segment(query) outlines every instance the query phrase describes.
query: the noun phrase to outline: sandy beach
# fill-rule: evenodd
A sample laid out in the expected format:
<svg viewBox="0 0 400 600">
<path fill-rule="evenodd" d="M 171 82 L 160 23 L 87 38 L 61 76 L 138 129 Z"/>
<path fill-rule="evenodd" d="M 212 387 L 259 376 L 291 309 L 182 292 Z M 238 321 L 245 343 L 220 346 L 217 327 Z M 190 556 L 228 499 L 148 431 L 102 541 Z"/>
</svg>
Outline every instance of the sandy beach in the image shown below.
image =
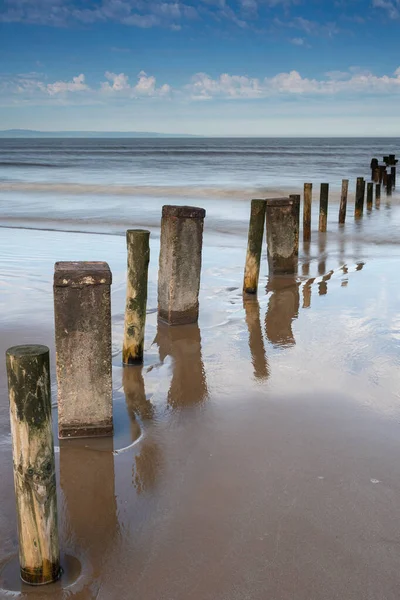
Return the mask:
<svg viewBox="0 0 400 600">
<path fill-rule="evenodd" d="M 60 583 L 35 590 L 21 584 L 18 577 L 17 540 L 7 396 L 4 360 L 0 365 L 0 539 L 0 598 L 128 600 L 132 595 L 150 600 L 219 599 L 284 600 L 337 599 L 395 600 L 398 596 L 400 531 L 397 523 L 400 444 L 398 279 L 400 209 L 396 195 L 355 223 L 350 202 L 346 227 L 337 226 L 337 203 L 330 203 L 327 235 L 316 232 L 317 205 L 314 201 L 312 243 L 300 248 L 299 276 L 270 279 L 264 250 L 258 299 L 243 300 L 241 291 L 246 244 L 246 219 L 233 234 L 205 227 L 199 325 L 170 328 L 157 324 L 156 306 L 159 233 L 156 225 L 152 231 L 144 366 L 122 369 L 121 360 L 125 290 L 125 236 L 2 228 L 0 237 L 1 279 L 0 343 L 2 355 L 11 344 L 44 343 L 51 349 L 55 433 L 57 421 L 52 294 L 53 265 L 56 260 L 108 260 L 112 271 L 113 371 L 115 438 L 56 443 L 60 537 L 65 573 Z"/>
</svg>

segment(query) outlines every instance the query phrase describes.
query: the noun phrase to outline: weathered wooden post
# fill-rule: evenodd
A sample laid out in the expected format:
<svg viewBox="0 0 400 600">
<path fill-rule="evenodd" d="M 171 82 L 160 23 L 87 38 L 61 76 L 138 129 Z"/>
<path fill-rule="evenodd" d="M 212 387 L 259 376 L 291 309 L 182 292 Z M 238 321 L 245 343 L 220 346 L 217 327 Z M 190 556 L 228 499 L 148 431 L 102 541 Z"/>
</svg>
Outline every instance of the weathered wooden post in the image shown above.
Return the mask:
<svg viewBox="0 0 400 600">
<path fill-rule="evenodd" d="M 132 364 L 139 364 L 143 362 L 143 355 L 147 298 L 148 274 L 148 269 L 150 254 L 149 242 L 150 232 L 146 230 L 141 230 L 129 230 L 126 232 L 127 248 L 127 287 L 125 317 L 124 337 L 122 354 L 123 364 L 127 365 Z"/>
<path fill-rule="evenodd" d="M 374 184 L 372 182 L 368 182 L 367 187 L 367 210 L 371 211 L 373 206 L 373 188 Z"/>
<path fill-rule="evenodd" d="M 57 517 L 57 507 L 54 447 L 52 428 L 50 370 L 49 361 L 49 348 L 39 345 L 14 346 L 6 351 L 6 357 L 10 410 L 11 431 L 13 451 L 14 479 L 19 537 L 19 556 L 21 577 L 24 582 L 34 585 L 42 585 L 56 581 L 61 575 Z"/>
<path fill-rule="evenodd" d="M 391 177 L 392 181 L 392 187 L 396 187 L 396 166 L 392 166 L 390 170 Z"/>
<path fill-rule="evenodd" d="M 342 187 L 340 204 L 339 215 L 339 224 L 344 224 L 345 222 L 347 205 L 348 189 L 349 180 L 343 178 L 342 183 Z"/>
<path fill-rule="evenodd" d="M 57 367 L 59 438 L 108 436 L 113 434 L 112 403 L 111 327 L 111 301 L 110 297 L 111 273 L 108 264 L 104 262 L 59 262 L 55 264 L 54 285 L 55 330 Z"/>
<path fill-rule="evenodd" d="M 376 176 L 376 172 L 379 167 L 379 163 L 378 159 L 374 158 L 371 161 L 370 165 L 371 169 L 371 180 L 374 181 Z M 379 177 L 379 173 L 378 171 L 378 175 Z"/>
<path fill-rule="evenodd" d="M 162 210 L 158 292 L 158 318 L 172 325 L 197 323 L 199 307 L 198 298 L 200 283 L 202 256 L 203 228 L 206 211 L 201 208 L 185 206 L 170 206 L 166 205 Z"/>
<path fill-rule="evenodd" d="M 387 185 L 386 189 L 387 191 L 387 195 L 390 196 L 392 195 L 392 190 L 393 184 L 392 175 L 393 174 L 389 173 L 387 175 Z"/>
<path fill-rule="evenodd" d="M 357 218 L 362 216 L 364 204 L 365 183 L 364 178 L 361 177 L 357 178 L 356 190 L 355 201 L 355 217 Z"/>
<path fill-rule="evenodd" d="M 281 198 L 267 199 L 267 208 L 266 212 L 268 261 L 270 274 L 275 273 L 288 273 L 292 274 L 297 272 L 298 264 L 299 230 L 299 220 L 300 196 L 292 196 L 289 198 L 285 197 Z"/>
<path fill-rule="evenodd" d="M 251 209 L 249 227 L 247 252 L 244 276 L 243 293 L 256 294 L 258 286 L 262 248 L 262 244 L 264 232 L 264 226 L 266 210 L 266 200 L 253 199 L 251 202 Z"/>
<path fill-rule="evenodd" d="M 303 241 L 307 242 L 311 240 L 311 222 L 312 200 L 312 183 L 304 183 L 304 194 L 303 217 Z"/>
<path fill-rule="evenodd" d="M 375 189 L 375 204 L 378 209 L 380 205 L 381 195 L 381 184 L 376 184 Z"/>
<path fill-rule="evenodd" d="M 319 232 L 326 232 L 327 228 L 328 201 L 329 193 L 329 183 L 322 183 L 320 190 L 320 203 L 319 226 Z"/>
</svg>

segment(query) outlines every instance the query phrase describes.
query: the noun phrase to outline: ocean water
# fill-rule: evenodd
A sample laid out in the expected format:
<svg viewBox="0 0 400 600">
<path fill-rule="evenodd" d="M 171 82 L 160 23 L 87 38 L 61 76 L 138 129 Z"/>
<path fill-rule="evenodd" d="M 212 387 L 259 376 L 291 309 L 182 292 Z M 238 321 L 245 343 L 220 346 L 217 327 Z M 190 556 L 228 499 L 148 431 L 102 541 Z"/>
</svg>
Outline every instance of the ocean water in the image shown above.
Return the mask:
<svg viewBox="0 0 400 600">
<path fill-rule="evenodd" d="M 233 232 L 242 230 L 248 214 L 247 202 L 250 198 L 301 192 L 304 182 L 313 182 L 317 194 L 320 182 L 330 183 L 332 200 L 336 198 L 343 178 L 349 178 L 351 192 L 358 176 L 368 177 L 370 160 L 375 156 L 381 159 L 384 154 L 395 153 L 400 144 L 400 139 L 248 139 L 244 138 L 227 139 L 0 139 L 0 224 L 41 228 L 120 233 L 136 222 L 138 226 L 158 227 L 160 209 L 163 203 L 201 205 L 208 210 L 208 228 Z"/>
</svg>

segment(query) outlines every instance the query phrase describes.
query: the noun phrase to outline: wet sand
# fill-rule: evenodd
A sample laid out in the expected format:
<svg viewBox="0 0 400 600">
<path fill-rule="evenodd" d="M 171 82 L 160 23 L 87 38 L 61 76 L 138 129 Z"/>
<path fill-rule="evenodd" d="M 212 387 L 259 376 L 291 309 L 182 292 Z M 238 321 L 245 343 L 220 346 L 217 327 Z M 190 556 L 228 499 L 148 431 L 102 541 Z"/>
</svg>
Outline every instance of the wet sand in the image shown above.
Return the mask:
<svg viewBox="0 0 400 600">
<path fill-rule="evenodd" d="M 159 242 L 156 230 L 152 236 L 145 366 L 121 369 L 126 252 L 123 236 L 0 229 L 0 354 L 10 345 L 32 342 L 48 344 L 52 351 L 52 372 L 55 431 L 57 421 L 51 275 L 55 260 L 107 260 L 113 272 L 113 370 L 115 439 L 57 442 L 56 458 L 61 546 L 63 553 L 80 560 L 81 570 L 64 557 L 67 573 L 59 584 L 36 590 L 20 584 L 17 574 L 17 542 L 4 360 L 0 362 L 0 598 L 106 600 L 140 598 L 147 600 L 315 600 L 397 600 L 400 581 L 400 531 L 399 516 L 400 456 L 399 317 L 400 207 L 395 197 L 354 224 L 351 204 L 345 228 L 337 227 L 337 205 L 330 206 L 328 234 L 312 233 L 312 244 L 301 246 L 299 276 L 269 279 L 264 251 L 258 299 L 241 297 L 246 240 L 241 231 L 228 235 L 206 230 L 198 325 L 170 328 L 156 324 L 156 290 Z"/>
</svg>

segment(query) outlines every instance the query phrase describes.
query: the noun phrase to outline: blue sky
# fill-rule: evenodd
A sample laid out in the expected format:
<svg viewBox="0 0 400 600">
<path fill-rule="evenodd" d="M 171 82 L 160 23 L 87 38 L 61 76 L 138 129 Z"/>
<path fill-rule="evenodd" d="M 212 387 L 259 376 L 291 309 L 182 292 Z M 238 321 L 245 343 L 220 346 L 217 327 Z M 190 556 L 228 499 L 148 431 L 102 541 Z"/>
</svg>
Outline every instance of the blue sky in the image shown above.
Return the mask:
<svg viewBox="0 0 400 600">
<path fill-rule="evenodd" d="M 26 128 L 48 130 L 151 131 L 215 135 L 400 135 L 400 0 L 187 0 L 180 2 L 168 0 L 0 0 L 0 128 Z"/>
</svg>

